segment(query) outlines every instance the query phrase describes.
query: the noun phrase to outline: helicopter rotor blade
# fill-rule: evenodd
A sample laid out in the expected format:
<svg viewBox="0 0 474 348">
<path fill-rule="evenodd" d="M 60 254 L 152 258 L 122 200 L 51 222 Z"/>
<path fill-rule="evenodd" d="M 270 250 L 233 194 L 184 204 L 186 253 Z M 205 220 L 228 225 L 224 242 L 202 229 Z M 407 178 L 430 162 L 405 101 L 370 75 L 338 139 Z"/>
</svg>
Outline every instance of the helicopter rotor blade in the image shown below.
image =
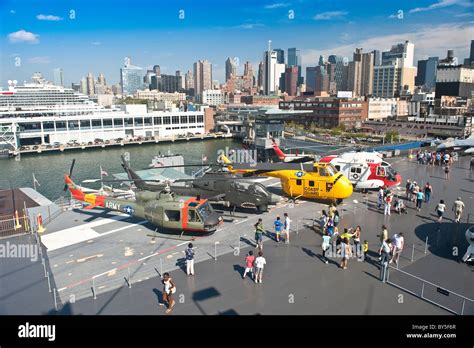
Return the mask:
<svg viewBox="0 0 474 348">
<path fill-rule="evenodd" d="M 73 170 L 75 163 L 75 159 L 73 159 L 69 170 L 69 176 L 71 179 Z M 67 184 L 65 184 L 64 189 L 64 191 L 67 191 L 68 187 Z"/>
</svg>

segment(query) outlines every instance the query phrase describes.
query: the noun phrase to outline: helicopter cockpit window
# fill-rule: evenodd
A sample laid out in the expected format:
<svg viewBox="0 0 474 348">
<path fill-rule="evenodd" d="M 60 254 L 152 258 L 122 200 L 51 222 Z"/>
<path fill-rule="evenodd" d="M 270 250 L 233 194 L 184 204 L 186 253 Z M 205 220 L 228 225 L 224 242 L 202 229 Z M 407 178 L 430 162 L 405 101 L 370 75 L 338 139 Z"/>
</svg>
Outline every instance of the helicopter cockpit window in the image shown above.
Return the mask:
<svg viewBox="0 0 474 348">
<path fill-rule="evenodd" d="M 328 172 L 329 176 L 335 176 L 333 175 L 337 174 L 338 170 L 336 168 L 333 164 L 328 164 L 326 167 L 326 168 Z"/>
<path fill-rule="evenodd" d="M 255 193 L 265 196 L 266 194 L 266 192 L 264 188 L 259 184 L 255 184 L 251 186 L 253 187 L 252 188 Z"/>
<path fill-rule="evenodd" d="M 200 220 L 199 216 L 194 209 L 189 209 L 188 212 L 188 222 L 199 222 Z"/>
<path fill-rule="evenodd" d="M 180 221 L 180 211 L 178 210 L 165 210 L 165 215 L 168 221 Z"/>
<path fill-rule="evenodd" d="M 327 176 L 329 175 L 327 169 L 324 167 L 320 167 L 319 169 L 318 167 L 319 175 L 322 176 Z"/>
<path fill-rule="evenodd" d="M 378 166 L 377 169 L 377 175 L 383 177 L 385 177 L 386 173 L 385 169 L 387 168 L 380 166 Z"/>
<path fill-rule="evenodd" d="M 248 190 L 250 185 L 249 183 L 243 182 L 234 182 L 234 187 L 238 190 L 242 192 L 244 192 Z"/>
<path fill-rule="evenodd" d="M 205 221 L 206 219 L 211 213 L 212 212 L 211 207 L 208 202 L 201 204 L 197 209 L 197 211 L 202 221 Z"/>
<path fill-rule="evenodd" d="M 386 169 L 388 178 L 392 181 L 395 181 L 396 179 L 397 172 L 391 167 L 387 167 Z"/>
</svg>

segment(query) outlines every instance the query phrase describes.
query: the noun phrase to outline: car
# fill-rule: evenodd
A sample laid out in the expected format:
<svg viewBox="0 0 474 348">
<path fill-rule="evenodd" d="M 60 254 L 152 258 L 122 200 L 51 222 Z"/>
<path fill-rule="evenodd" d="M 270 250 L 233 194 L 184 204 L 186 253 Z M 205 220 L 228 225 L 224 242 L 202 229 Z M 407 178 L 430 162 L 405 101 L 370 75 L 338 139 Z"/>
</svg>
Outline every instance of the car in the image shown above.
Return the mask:
<svg viewBox="0 0 474 348">
<path fill-rule="evenodd" d="M 105 143 L 106 144 L 110 144 L 110 140 L 106 140 Z"/>
<path fill-rule="evenodd" d="M 119 143 L 123 141 L 125 139 L 121 138 L 117 138 L 116 137 L 115 142 Z"/>
<path fill-rule="evenodd" d="M 103 143 L 103 139 L 97 138 L 95 138 L 94 141 L 94 143 L 98 144 Z"/>
</svg>

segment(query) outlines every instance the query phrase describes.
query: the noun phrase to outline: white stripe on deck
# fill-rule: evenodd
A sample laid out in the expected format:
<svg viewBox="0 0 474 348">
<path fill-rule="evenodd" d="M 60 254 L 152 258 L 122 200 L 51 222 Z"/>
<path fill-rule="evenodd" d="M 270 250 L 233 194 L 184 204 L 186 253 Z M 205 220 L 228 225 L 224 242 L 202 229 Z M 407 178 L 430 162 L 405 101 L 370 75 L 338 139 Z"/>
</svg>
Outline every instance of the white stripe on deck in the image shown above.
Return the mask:
<svg viewBox="0 0 474 348">
<path fill-rule="evenodd" d="M 42 236 L 41 239 L 42 243 L 47 247 L 48 251 L 51 251 L 89 240 L 124 229 L 123 227 L 116 230 L 107 232 L 103 234 L 96 232 L 93 228 L 119 221 L 126 219 L 130 216 L 126 215 L 121 215 L 111 218 L 107 218 L 98 220 L 85 224 L 77 226 L 51 233 Z M 132 225 L 125 227 L 126 228 L 131 227 Z"/>
</svg>

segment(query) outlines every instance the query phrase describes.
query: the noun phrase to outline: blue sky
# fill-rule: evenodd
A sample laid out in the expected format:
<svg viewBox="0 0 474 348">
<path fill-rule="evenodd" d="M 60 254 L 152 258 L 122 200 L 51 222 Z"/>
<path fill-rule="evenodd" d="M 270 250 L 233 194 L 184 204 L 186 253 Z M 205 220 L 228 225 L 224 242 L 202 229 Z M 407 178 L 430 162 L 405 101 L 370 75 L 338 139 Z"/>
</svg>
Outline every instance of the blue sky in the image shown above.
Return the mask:
<svg viewBox="0 0 474 348">
<path fill-rule="evenodd" d="M 298 47 L 301 51 L 304 66 L 315 65 L 320 54 L 328 55 L 334 53 L 351 58 L 354 47 L 362 47 L 366 51 L 374 49 L 387 50 L 391 45 L 408 39 L 414 42 L 416 60 L 435 55 L 444 57 L 447 49 L 454 49 L 461 62 L 468 54 L 470 40 L 474 38 L 474 21 L 472 4 L 467 0 L 415 0 L 394 2 L 386 0 L 329 1 L 325 0 L 262 1 L 248 0 L 177 0 L 171 1 L 153 0 L 0 0 L 0 85 L 5 87 L 7 79 L 28 80 L 33 72 L 41 71 L 46 78 L 52 79 L 52 68 L 63 67 L 66 83 L 77 82 L 90 71 L 96 76 L 102 71 L 110 84 L 119 82 L 119 70 L 126 56 L 131 56 L 133 64 L 147 68 L 159 63 L 164 73 L 173 73 L 177 70 L 187 71 L 197 59 L 208 59 L 213 65 L 213 78 L 223 82 L 225 58 L 237 55 L 243 70 L 243 63 L 248 60 L 256 67 L 270 39 L 274 48 Z M 14 64 L 21 58 L 19 66 Z"/>
</svg>

